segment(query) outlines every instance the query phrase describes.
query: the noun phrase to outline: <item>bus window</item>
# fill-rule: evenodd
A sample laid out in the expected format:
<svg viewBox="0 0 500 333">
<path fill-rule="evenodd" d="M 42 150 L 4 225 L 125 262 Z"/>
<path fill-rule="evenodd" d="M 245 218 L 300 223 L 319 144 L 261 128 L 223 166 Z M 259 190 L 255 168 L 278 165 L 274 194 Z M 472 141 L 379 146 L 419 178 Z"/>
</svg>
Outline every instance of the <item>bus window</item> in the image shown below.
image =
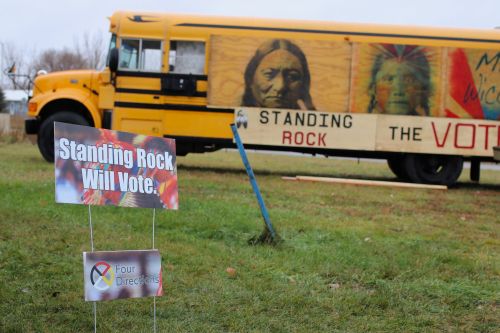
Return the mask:
<svg viewBox="0 0 500 333">
<path fill-rule="evenodd" d="M 158 72 L 161 71 L 162 56 L 161 43 L 160 41 L 154 41 L 142 40 L 141 57 L 141 69 L 148 71 L 154 71 Z"/>
<path fill-rule="evenodd" d="M 162 45 L 161 41 L 134 39 L 122 39 L 121 43 L 119 59 L 119 69 L 137 70 L 161 72 L 162 56 Z"/>
<path fill-rule="evenodd" d="M 131 69 L 135 70 L 138 69 L 138 61 L 140 45 L 140 40 L 132 40 L 122 39 L 120 49 L 119 60 L 120 58 L 119 67 L 121 69 Z"/>
<path fill-rule="evenodd" d="M 106 66 L 109 66 L 110 51 L 116 47 L 116 35 L 114 34 L 112 34 L 108 50 L 108 53 L 106 62 Z"/>
<path fill-rule="evenodd" d="M 169 56 L 169 67 L 171 73 L 184 74 L 204 74 L 205 62 L 205 42 L 181 41 L 171 41 Z"/>
</svg>

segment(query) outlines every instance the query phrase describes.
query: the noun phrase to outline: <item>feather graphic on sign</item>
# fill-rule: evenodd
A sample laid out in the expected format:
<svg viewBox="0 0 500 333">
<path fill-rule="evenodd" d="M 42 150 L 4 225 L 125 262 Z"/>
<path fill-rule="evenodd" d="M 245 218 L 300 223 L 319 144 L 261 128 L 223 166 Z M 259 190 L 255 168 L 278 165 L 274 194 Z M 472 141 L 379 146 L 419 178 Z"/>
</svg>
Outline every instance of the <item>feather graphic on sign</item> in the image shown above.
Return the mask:
<svg viewBox="0 0 500 333">
<path fill-rule="evenodd" d="M 457 49 L 450 54 L 451 65 L 450 67 L 449 84 L 450 88 L 449 93 L 451 100 L 451 104 L 446 110 L 446 116 L 457 118 L 467 118 L 484 119 L 484 115 L 479 96 L 472 72 L 469 65 L 467 57 L 463 49 Z"/>
</svg>

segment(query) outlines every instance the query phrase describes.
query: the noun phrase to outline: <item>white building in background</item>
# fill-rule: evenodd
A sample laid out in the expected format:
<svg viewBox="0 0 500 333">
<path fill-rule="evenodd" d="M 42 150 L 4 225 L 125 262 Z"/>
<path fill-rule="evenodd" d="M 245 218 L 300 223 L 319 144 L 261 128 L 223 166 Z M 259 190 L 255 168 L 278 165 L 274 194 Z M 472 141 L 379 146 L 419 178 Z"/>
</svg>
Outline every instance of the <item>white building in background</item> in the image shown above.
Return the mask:
<svg viewBox="0 0 500 333">
<path fill-rule="evenodd" d="M 28 95 L 28 91 L 22 90 L 10 90 L 6 89 L 3 90 L 5 98 L 5 110 L 11 115 L 16 115 L 25 116 L 27 112 L 27 105 L 29 96 Z"/>
</svg>

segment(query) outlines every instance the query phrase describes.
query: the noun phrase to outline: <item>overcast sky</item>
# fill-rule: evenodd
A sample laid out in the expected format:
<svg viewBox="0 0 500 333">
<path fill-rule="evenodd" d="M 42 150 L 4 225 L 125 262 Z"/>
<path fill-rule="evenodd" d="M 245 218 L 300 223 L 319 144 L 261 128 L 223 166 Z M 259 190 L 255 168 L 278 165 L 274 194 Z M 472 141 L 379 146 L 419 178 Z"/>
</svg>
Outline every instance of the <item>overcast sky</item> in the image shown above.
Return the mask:
<svg viewBox="0 0 500 333">
<path fill-rule="evenodd" d="M 99 31 L 108 38 L 108 18 L 115 10 L 139 10 L 144 11 L 186 13 L 214 15 L 319 20 L 350 22 L 379 23 L 472 28 L 492 28 L 500 25 L 500 0 L 323 0 L 296 1 L 292 0 L 248 0 L 244 1 L 234 0 L 70 0 L 11 0 L 0 0 L 1 42 L 12 42 L 26 50 L 69 47 L 74 46 L 74 39 L 86 33 L 94 34 Z"/>
</svg>

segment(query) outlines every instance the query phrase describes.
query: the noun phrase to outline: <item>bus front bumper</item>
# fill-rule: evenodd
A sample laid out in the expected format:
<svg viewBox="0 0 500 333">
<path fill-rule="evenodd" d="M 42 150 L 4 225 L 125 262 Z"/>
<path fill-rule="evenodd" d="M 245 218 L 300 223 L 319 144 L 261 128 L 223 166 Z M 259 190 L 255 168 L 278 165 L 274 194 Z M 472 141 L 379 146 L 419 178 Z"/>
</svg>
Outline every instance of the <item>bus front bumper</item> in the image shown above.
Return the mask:
<svg viewBox="0 0 500 333">
<path fill-rule="evenodd" d="M 40 124 L 40 120 L 36 118 L 25 119 L 25 130 L 26 134 L 30 135 L 31 134 L 37 134 L 39 130 Z"/>
</svg>

